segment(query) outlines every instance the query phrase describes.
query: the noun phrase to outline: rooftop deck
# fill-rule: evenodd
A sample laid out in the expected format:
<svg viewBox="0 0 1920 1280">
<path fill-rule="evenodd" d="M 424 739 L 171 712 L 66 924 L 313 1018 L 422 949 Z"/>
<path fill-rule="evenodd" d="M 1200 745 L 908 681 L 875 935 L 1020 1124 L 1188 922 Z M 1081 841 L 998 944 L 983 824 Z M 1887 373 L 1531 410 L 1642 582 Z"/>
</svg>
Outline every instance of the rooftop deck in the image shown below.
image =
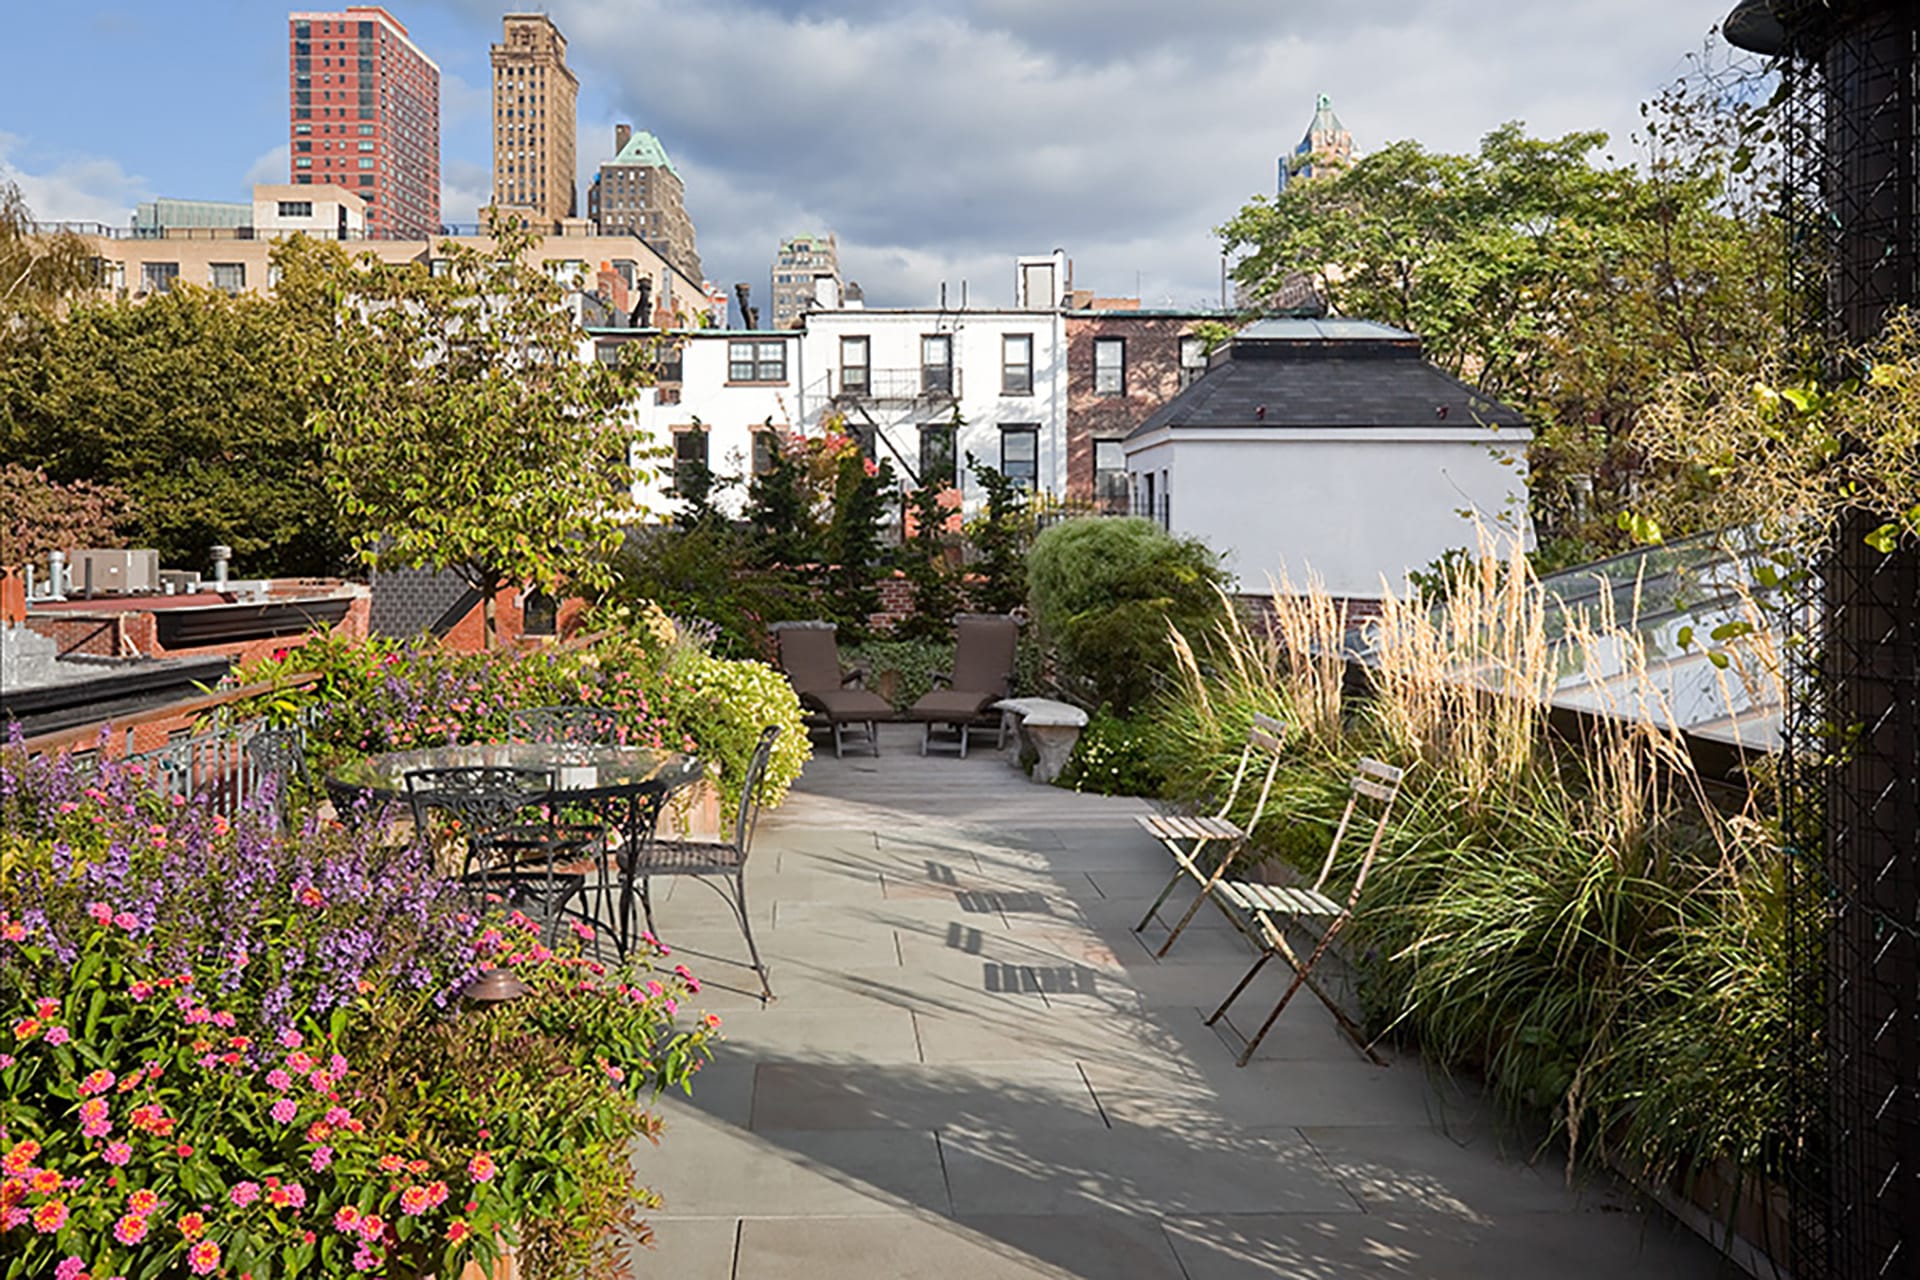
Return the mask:
<svg viewBox="0 0 1920 1280">
<path fill-rule="evenodd" d="M 662 936 L 707 983 L 701 999 L 725 1017 L 726 1040 L 688 1098 L 667 1101 L 664 1146 L 640 1156 L 640 1173 L 666 1200 L 638 1273 L 702 1280 L 1099 1277 L 1147 1280 L 1226 1280 L 1230 1277 L 1706 1277 L 1722 1273 L 1717 1254 L 1610 1184 L 1567 1186 L 1560 1156 L 1512 1134 L 1473 1087 L 1434 1079 L 1404 1053 L 1384 1069 L 1367 1063 L 1312 998 L 1295 1000 L 1246 1070 L 1203 1018 L 1241 973 L 1250 952 L 1220 916 L 1205 911 L 1163 963 L 1130 930 L 1167 875 L 1166 854 L 1132 822 L 1143 802 L 1085 796 L 1031 784 L 994 752 L 921 760 L 911 726 L 882 726 L 882 758 L 815 759 L 789 802 L 764 820 L 748 874 L 753 919 L 779 999 L 762 1009 L 737 931 L 716 894 L 678 880 L 655 909 Z M 1283 980 L 1276 964 L 1255 985 L 1271 1001 Z"/>
</svg>

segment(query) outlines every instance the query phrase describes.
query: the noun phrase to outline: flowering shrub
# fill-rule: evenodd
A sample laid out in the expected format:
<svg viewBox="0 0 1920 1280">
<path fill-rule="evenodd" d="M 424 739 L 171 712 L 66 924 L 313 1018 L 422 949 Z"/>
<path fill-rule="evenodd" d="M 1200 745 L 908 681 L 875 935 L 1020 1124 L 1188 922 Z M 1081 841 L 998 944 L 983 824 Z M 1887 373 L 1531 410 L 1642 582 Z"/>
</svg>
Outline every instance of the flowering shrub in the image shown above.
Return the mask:
<svg viewBox="0 0 1920 1280">
<path fill-rule="evenodd" d="M 489 1260 L 510 1244 L 547 1274 L 583 1273 L 644 1193 L 633 1188 L 626 1148 L 659 1127 L 642 1106 L 653 1090 L 686 1083 L 703 1058 L 716 1018 L 675 1033 L 678 1004 L 699 986 L 688 972 L 613 971 L 582 952 L 590 927 L 550 950 L 523 916 L 475 920 L 411 850 L 382 850 L 339 832 L 277 838 L 265 813 L 227 823 L 196 805 L 176 805 L 148 793 L 136 766 L 105 764 L 88 777 L 64 759 L 34 760 L 0 751 L 0 1218 L 0 1252 L 8 1276 L 457 1274 L 465 1259 Z M 519 1000 L 455 1016 L 455 993 L 483 968 L 509 968 L 532 992 Z"/>
<path fill-rule="evenodd" d="M 1114 795 L 1158 795 L 1167 781 L 1153 722 L 1145 717 L 1135 718 L 1119 717 L 1102 710 L 1093 714 L 1055 784 L 1078 791 Z"/>
<path fill-rule="evenodd" d="M 770 802 L 777 804 L 810 755 L 797 699 L 784 679 L 762 662 L 717 658 L 709 650 L 710 631 L 677 623 L 654 606 L 600 608 L 590 620 L 600 639 L 585 649 L 451 653 L 430 643 L 402 644 L 376 637 L 358 641 L 330 635 L 282 657 L 251 665 L 242 680 L 266 682 L 307 670 L 322 677 L 310 691 L 280 690 L 243 704 L 238 711 L 288 723 L 307 706 L 316 710 L 306 732 L 310 765 L 319 773 L 344 759 L 401 749 L 507 739 L 514 709 L 553 705 L 587 705 L 613 710 L 621 742 L 690 752 L 712 765 L 724 799 L 737 802 L 739 784 L 761 728 L 776 723 L 783 731 L 768 773 Z"/>
</svg>

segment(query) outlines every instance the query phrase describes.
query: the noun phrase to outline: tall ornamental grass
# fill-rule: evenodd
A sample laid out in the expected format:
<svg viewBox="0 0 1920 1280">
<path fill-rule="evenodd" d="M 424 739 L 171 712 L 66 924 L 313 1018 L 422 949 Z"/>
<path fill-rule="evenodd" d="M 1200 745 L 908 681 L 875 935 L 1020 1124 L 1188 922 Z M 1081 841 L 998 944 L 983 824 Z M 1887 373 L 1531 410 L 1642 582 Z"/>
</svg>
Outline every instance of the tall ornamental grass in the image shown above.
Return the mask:
<svg viewBox="0 0 1920 1280">
<path fill-rule="evenodd" d="M 1391 596 L 1371 628 L 1374 661 L 1364 694 L 1352 693 L 1340 655 L 1346 628 L 1337 606 L 1317 584 L 1276 583 L 1264 626 L 1229 618 L 1210 639 L 1203 663 L 1185 636 L 1173 635 L 1178 674 L 1163 710 L 1174 796 L 1195 803 L 1224 792 L 1254 711 L 1281 715 L 1291 726 L 1288 750 L 1255 849 L 1298 870 L 1318 867 L 1355 758 L 1368 754 L 1408 768 L 1406 789 L 1364 894 L 1348 948 L 1374 1028 L 1413 1039 L 1442 1066 L 1483 1072 L 1509 1103 L 1550 1113 L 1573 1158 L 1604 1151 L 1666 1177 L 1719 1161 L 1778 1175 L 1793 1153 L 1781 854 L 1764 792 L 1729 813 L 1712 802 L 1670 711 L 1647 689 L 1647 656 L 1636 637 L 1604 617 L 1575 622 L 1550 643 L 1546 601 L 1522 556 L 1465 568 L 1442 604 Z M 1567 738 L 1550 725 L 1548 695 L 1567 664 L 1605 658 L 1628 674 L 1609 686 L 1620 703 Z M 1750 642 L 1732 656 L 1723 679 L 1772 680 L 1769 652 Z"/>
</svg>

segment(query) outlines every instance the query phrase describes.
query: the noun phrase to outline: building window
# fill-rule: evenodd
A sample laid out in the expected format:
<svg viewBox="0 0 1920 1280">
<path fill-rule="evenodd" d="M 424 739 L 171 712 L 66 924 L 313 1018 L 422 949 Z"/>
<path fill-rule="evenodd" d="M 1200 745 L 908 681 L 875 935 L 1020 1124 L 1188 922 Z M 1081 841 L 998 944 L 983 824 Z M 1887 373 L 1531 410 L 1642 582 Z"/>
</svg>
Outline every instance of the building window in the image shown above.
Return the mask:
<svg viewBox="0 0 1920 1280">
<path fill-rule="evenodd" d="M 141 270 L 141 290 L 150 293 L 168 293 L 179 275 L 179 264 L 175 262 L 143 262 Z"/>
<path fill-rule="evenodd" d="M 365 170 L 371 170 L 374 166 L 374 159 L 371 157 L 361 157 L 358 161 L 358 168 Z"/>
<path fill-rule="evenodd" d="M 677 495 L 700 491 L 706 478 L 703 474 L 709 470 L 709 433 L 703 428 L 691 428 L 674 432 L 674 459 L 672 492 Z"/>
<path fill-rule="evenodd" d="M 312 216 L 313 208 L 311 201 L 278 201 L 278 216 L 284 218 L 304 218 Z"/>
<path fill-rule="evenodd" d="M 1095 439 L 1094 444 L 1094 500 L 1103 513 L 1126 514 L 1127 480 L 1122 442 L 1117 439 Z"/>
<path fill-rule="evenodd" d="M 864 336 L 851 337 L 843 336 L 840 340 L 841 388 L 844 393 L 867 394 L 871 392 L 870 364 L 870 339 Z"/>
<path fill-rule="evenodd" d="M 1034 424 L 1007 425 L 1001 428 L 1000 470 L 1005 477 L 1020 487 L 1031 490 L 1037 486 L 1038 472 L 1038 426 Z"/>
<path fill-rule="evenodd" d="M 245 263 L 211 263 L 210 268 L 210 283 L 213 288 L 232 294 L 245 289 Z"/>
<path fill-rule="evenodd" d="M 943 334 L 923 335 L 921 359 L 921 389 L 923 393 L 936 394 L 951 394 L 953 390 L 953 379 L 951 337 Z"/>
<path fill-rule="evenodd" d="M 1191 385 L 1207 372 L 1208 360 L 1205 339 L 1190 336 L 1180 339 L 1180 385 L 1183 389 Z"/>
<path fill-rule="evenodd" d="M 1027 334 L 1010 334 L 1003 337 L 1003 380 L 1002 393 L 1008 395 L 1031 395 L 1033 388 L 1033 337 Z"/>
<path fill-rule="evenodd" d="M 918 469 L 921 483 L 928 486 L 953 487 L 957 481 L 956 429 L 953 423 L 921 424 L 920 432 Z"/>
<path fill-rule="evenodd" d="M 536 589 L 527 593 L 522 602 L 522 634 L 530 636 L 553 636 L 557 634 L 557 601 L 552 597 Z"/>
<path fill-rule="evenodd" d="M 786 343 L 779 341 L 737 341 L 729 343 L 729 380 L 733 382 L 786 382 Z"/>
<path fill-rule="evenodd" d="M 773 469 L 775 457 L 775 443 L 774 432 L 770 429 L 757 429 L 752 432 L 752 452 L 751 463 L 753 476 L 767 475 Z"/>
<path fill-rule="evenodd" d="M 1143 482 L 1142 504 L 1138 514 L 1148 519 L 1153 520 L 1157 519 L 1156 486 L 1154 473 L 1150 471 L 1144 473 Z"/>
<path fill-rule="evenodd" d="M 1126 371 L 1125 338 L 1096 338 L 1094 345 L 1094 392 L 1098 395 L 1124 396 L 1126 392 Z"/>
<path fill-rule="evenodd" d="M 302 169 L 310 169 L 312 166 L 312 160 L 310 156 L 301 156 L 295 158 L 295 167 Z"/>
</svg>

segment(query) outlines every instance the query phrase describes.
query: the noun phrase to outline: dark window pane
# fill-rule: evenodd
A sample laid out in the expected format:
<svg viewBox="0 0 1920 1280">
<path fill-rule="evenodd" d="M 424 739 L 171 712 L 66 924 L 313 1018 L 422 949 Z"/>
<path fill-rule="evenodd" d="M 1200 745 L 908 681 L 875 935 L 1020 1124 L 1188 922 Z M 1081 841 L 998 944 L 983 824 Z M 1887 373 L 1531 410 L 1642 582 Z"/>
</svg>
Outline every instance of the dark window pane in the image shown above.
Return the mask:
<svg viewBox="0 0 1920 1280">
<path fill-rule="evenodd" d="M 1023 426 L 1003 427 L 1001 438 L 1001 471 L 1010 480 L 1030 490 L 1037 485 L 1037 426 Z"/>
<path fill-rule="evenodd" d="M 953 486 L 957 480 L 955 429 L 951 424 L 928 424 L 922 426 L 920 432 L 919 471 L 921 482 L 926 485 Z"/>
</svg>

